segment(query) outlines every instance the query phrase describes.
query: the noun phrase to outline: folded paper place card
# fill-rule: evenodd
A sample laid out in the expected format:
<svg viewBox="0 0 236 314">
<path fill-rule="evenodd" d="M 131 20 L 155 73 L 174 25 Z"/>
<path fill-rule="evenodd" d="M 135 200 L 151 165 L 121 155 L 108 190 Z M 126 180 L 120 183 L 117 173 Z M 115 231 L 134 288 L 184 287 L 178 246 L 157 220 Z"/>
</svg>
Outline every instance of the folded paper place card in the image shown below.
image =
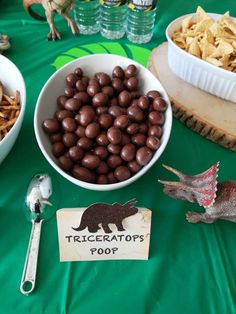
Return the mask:
<svg viewBox="0 0 236 314">
<path fill-rule="evenodd" d="M 116 203 L 112 204 L 98 203 L 92 205 L 87 208 L 68 208 L 57 210 L 57 220 L 59 244 L 60 256 L 60 261 L 81 261 L 104 260 L 117 260 L 128 259 L 147 260 L 149 252 L 150 233 L 151 223 L 151 210 L 144 208 L 135 208 L 132 200 L 123 205 Z"/>
</svg>

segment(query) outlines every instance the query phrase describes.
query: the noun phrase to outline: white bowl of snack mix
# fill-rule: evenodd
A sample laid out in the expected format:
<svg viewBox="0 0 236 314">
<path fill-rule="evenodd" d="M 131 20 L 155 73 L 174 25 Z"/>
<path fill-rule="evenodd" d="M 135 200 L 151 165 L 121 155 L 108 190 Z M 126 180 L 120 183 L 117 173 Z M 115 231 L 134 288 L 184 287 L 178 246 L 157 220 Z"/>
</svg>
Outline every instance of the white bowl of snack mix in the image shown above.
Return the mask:
<svg viewBox="0 0 236 314">
<path fill-rule="evenodd" d="M 185 81 L 209 93 L 230 101 L 236 102 L 236 20 L 227 13 L 223 15 L 207 13 L 199 6 L 196 13 L 181 16 L 170 23 L 166 30 L 166 35 L 168 42 L 168 62 L 171 69 L 175 74 Z"/>
<path fill-rule="evenodd" d="M 22 123 L 25 109 L 26 99 L 26 92 L 25 83 L 21 73 L 14 63 L 4 56 L 0 55 L 0 164 L 10 151 L 14 144 L 16 140 L 20 130 Z"/>
</svg>

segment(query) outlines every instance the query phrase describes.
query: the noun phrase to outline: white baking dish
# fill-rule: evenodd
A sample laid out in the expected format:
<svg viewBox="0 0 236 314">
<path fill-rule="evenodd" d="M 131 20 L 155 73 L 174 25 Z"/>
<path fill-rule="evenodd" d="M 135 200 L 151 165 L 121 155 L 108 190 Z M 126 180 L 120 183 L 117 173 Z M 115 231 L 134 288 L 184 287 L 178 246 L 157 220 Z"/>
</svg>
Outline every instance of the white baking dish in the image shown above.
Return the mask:
<svg viewBox="0 0 236 314">
<path fill-rule="evenodd" d="M 192 55 L 178 47 L 171 39 L 174 31 L 180 29 L 182 20 L 189 16 L 193 16 L 196 14 L 192 13 L 180 17 L 176 19 L 170 23 L 166 30 L 166 35 L 168 42 L 168 62 L 169 66 L 174 73 L 182 79 L 187 82 L 207 92 L 227 100 L 234 102 L 236 102 L 236 73 L 220 68 Z M 209 13 L 208 15 L 215 20 L 217 20 L 223 15 Z"/>
</svg>

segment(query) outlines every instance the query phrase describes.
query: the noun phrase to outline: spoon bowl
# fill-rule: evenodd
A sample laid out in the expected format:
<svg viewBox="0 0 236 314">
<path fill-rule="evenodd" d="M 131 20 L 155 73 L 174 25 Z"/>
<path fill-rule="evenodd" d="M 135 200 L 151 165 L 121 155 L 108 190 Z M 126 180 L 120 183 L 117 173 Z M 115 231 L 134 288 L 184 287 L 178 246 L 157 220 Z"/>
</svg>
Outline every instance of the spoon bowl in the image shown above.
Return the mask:
<svg viewBox="0 0 236 314">
<path fill-rule="evenodd" d="M 27 220 L 31 221 L 36 218 L 43 220 L 49 220 L 53 215 L 55 211 L 53 198 L 52 191 L 52 181 L 50 176 L 42 173 L 43 174 L 38 174 L 33 177 L 29 185 L 26 196 L 25 203 L 25 212 Z"/>
</svg>

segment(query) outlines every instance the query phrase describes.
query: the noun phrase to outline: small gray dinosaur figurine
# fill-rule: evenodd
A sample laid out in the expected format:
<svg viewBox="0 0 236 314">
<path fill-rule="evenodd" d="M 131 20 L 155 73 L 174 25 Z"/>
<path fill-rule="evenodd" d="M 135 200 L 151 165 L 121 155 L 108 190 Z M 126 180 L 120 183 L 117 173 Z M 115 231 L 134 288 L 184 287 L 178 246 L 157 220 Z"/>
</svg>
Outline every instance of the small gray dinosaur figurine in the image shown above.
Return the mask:
<svg viewBox="0 0 236 314">
<path fill-rule="evenodd" d="M 167 181 L 159 180 L 160 183 L 164 184 L 164 192 L 175 199 L 179 199 L 197 203 L 206 209 L 204 213 L 194 212 L 188 212 L 186 215 L 187 220 L 192 223 L 200 222 L 213 223 L 216 219 L 228 220 L 236 223 L 236 181 L 225 181 L 221 183 L 217 183 L 217 174 L 219 163 L 215 163 L 211 168 L 200 174 L 193 176 L 188 176 L 175 169 L 165 165 L 162 165 L 167 169 L 179 177 L 180 182 Z"/>
</svg>

